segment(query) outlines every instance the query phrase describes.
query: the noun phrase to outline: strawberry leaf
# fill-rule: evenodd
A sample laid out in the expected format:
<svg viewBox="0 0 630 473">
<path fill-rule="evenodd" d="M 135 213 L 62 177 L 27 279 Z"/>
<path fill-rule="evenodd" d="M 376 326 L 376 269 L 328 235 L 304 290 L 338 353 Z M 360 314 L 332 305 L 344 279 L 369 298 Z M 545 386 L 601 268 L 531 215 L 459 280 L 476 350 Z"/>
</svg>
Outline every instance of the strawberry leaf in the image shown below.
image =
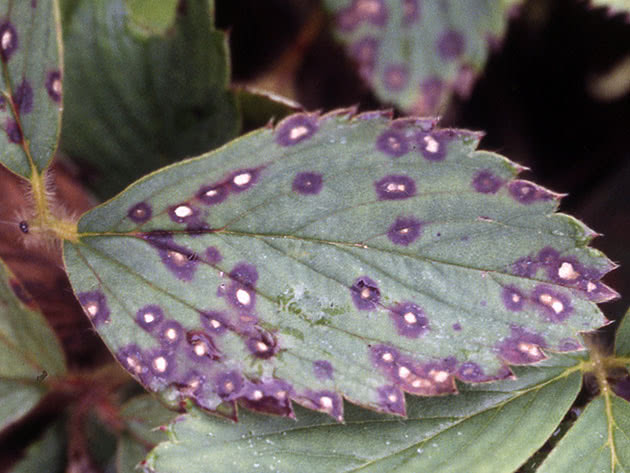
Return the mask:
<svg viewBox="0 0 630 473">
<path fill-rule="evenodd" d="M 62 98 L 59 26 L 57 0 L 39 1 L 16 1 L 2 0 L 0 4 L 0 62 L 2 69 L 0 76 L 0 128 L 0 162 L 13 172 L 24 177 L 30 177 L 34 169 L 39 172 L 47 167 L 54 154 L 59 134 Z"/>
<path fill-rule="evenodd" d="M 469 131 L 433 128 L 434 123 L 420 118 L 393 121 L 377 112 L 352 117 L 348 110 L 323 115 L 293 114 L 275 127 L 256 131 L 214 152 L 146 176 L 115 198 L 85 214 L 79 222 L 79 243 L 65 242 L 64 256 L 71 283 L 89 318 L 122 365 L 144 385 L 175 405 L 189 397 L 203 408 L 236 418 L 236 401 L 255 410 L 292 416 L 291 400 L 343 419 L 342 398 L 384 412 L 405 415 L 404 391 L 428 397 L 456 392 L 455 378 L 473 384 L 511 376 L 508 365 L 536 363 L 545 358 L 545 351 L 573 351 L 581 348 L 577 333 L 597 328 L 607 321 L 593 302 L 603 302 L 617 295 L 599 279 L 615 266 L 599 252 L 586 246 L 595 233 L 571 217 L 556 213 L 559 195 L 516 177 L 521 168 L 495 153 L 476 151 L 480 135 Z"/>
<path fill-rule="evenodd" d="M 475 79 L 484 66 L 492 46 L 497 47 L 506 28 L 508 12 L 519 0 L 477 0 L 464 2 L 455 0 L 425 2 L 421 0 L 325 0 L 324 4 L 334 17 L 336 34 L 356 63 L 360 74 L 382 101 L 394 104 L 402 110 L 423 115 L 431 115 L 440 112 L 454 92 L 465 97 L 470 93 Z"/>
</svg>

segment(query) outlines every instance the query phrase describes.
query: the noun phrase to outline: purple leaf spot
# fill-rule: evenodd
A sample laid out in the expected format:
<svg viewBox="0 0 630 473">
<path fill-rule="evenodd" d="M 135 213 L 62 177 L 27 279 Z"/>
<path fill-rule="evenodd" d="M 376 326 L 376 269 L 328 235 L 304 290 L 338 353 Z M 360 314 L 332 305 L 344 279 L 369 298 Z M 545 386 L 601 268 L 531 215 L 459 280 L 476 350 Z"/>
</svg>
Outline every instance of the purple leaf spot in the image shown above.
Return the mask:
<svg viewBox="0 0 630 473">
<path fill-rule="evenodd" d="M 260 173 L 258 169 L 240 169 L 242 170 L 235 171 L 230 177 L 228 181 L 228 185 L 231 192 L 239 193 L 250 189 L 253 185 L 257 183 Z"/>
<path fill-rule="evenodd" d="M 183 281 L 188 281 L 192 280 L 198 264 L 198 256 L 192 251 L 173 242 L 172 234 L 164 232 L 150 232 L 143 235 L 144 239 L 158 250 L 159 256 L 166 267 L 170 271 L 179 279 Z"/>
<path fill-rule="evenodd" d="M 206 311 L 204 312 L 200 312 L 200 319 L 203 327 L 213 333 L 219 335 L 223 334 L 229 327 L 227 319 L 223 313 L 215 311 Z"/>
<path fill-rule="evenodd" d="M 402 175 L 389 175 L 374 183 L 375 189 L 378 196 L 379 200 L 398 200 L 410 198 L 416 195 L 416 186 L 414 180 L 409 177 Z"/>
<path fill-rule="evenodd" d="M 462 34 L 453 30 L 449 30 L 440 35 L 437 41 L 437 50 L 440 57 L 445 61 L 451 61 L 458 58 L 463 54 L 465 47 L 465 41 Z"/>
<path fill-rule="evenodd" d="M 365 81 L 369 82 L 375 67 L 376 58 L 379 46 L 379 41 L 375 38 L 367 37 L 358 41 L 351 45 L 349 55 L 359 64 L 359 74 Z"/>
<path fill-rule="evenodd" d="M 226 292 L 230 304 L 237 308 L 247 312 L 252 310 L 255 305 L 255 299 L 256 295 L 254 288 L 256 282 L 258 278 L 258 273 L 253 265 L 246 263 L 238 263 L 229 274 L 232 281 Z"/>
<path fill-rule="evenodd" d="M 221 203 L 226 200 L 229 194 L 229 190 L 227 185 L 225 183 L 219 184 L 207 185 L 200 188 L 196 195 L 197 199 L 206 205 L 215 205 Z"/>
<path fill-rule="evenodd" d="M 216 247 L 212 246 L 206 249 L 205 256 L 205 261 L 210 264 L 213 265 L 217 264 L 221 262 L 223 258 L 220 252 Z"/>
<path fill-rule="evenodd" d="M 243 405 L 249 409 L 264 413 L 279 415 L 293 418 L 295 418 L 290 400 L 293 390 L 289 384 L 281 380 L 273 380 L 271 381 L 265 381 L 261 383 L 250 383 L 240 400 Z"/>
<path fill-rule="evenodd" d="M 445 132 L 436 131 L 432 133 L 419 132 L 416 136 L 416 142 L 419 149 L 424 158 L 430 161 L 441 161 L 445 159 L 447 152 L 447 144 L 449 137 Z"/>
<path fill-rule="evenodd" d="M 206 334 L 204 331 L 198 330 L 194 330 L 186 332 L 186 338 L 188 346 L 187 349 L 188 356 L 193 360 L 199 362 L 212 362 L 220 359 L 221 355 L 210 335 Z"/>
<path fill-rule="evenodd" d="M 281 146 L 291 146 L 309 139 L 314 135 L 318 128 L 317 120 L 315 116 L 303 114 L 295 114 L 285 119 L 277 125 L 275 139 L 277 144 Z"/>
<path fill-rule="evenodd" d="M 26 114 L 32 111 L 33 103 L 33 91 L 31 85 L 25 78 L 16 89 L 14 94 L 13 99 L 15 106 L 19 114 Z"/>
<path fill-rule="evenodd" d="M 187 203 L 182 203 L 169 207 L 168 212 L 170 218 L 173 222 L 178 223 L 186 223 L 197 219 L 199 215 L 199 210 L 191 206 Z"/>
<path fill-rule="evenodd" d="M 59 70 L 55 70 L 47 73 L 45 84 L 46 89 L 49 96 L 53 101 L 58 103 L 61 101 L 62 91 L 62 87 L 61 74 Z"/>
<path fill-rule="evenodd" d="M 152 215 L 152 209 L 150 205 L 145 202 L 141 202 L 136 204 L 129 209 L 127 215 L 133 222 L 141 224 L 146 222 L 151 219 Z"/>
<path fill-rule="evenodd" d="M 521 291 L 512 286 L 507 286 L 503 288 L 502 295 L 502 299 L 504 304 L 506 308 L 512 311 L 518 311 L 522 310 L 524 305 L 525 299 Z"/>
<path fill-rule="evenodd" d="M 333 378 L 333 368 L 330 362 L 326 360 L 317 360 L 313 362 L 313 370 L 316 377 L 321 380 L 328 380 Z"/>
<path fill-rule="evenodd" d="M 343 419 L 343 402 L 340 395 L 332 391 L 325 391 L 307 391 L 304 395 L 300 396 L 299 401 L 303 402 L 306 407 L 324 412 L 341 422 Z"/>
<path fill-rule="evenodd" d="M 218 396 L 225 400 L 230 400 L 237 399 L 240 395 L 245 385 L 243 377 L 236 371 L 231 371 L 222 373 L 215 377 L 216 391 Z"/>
<path fill-rule="evenodd" d="M 10 22 L 6 21 L 0 25 L 0 57 L 5 64 L 11 57 L 14 53 L 18 47 L 18 36 L 15 28 Z"/>
<path fill-rule="evenodd" d="M 163 346 L 174 347 L 178 346 L 184 337 L 184 332 L 182 327 L 180 323 L 174 320 L 169 320 L 160 325 L 159 336 L 160 341 Z"/>
<path fill-rule="evenodd" d="M 421 232 L 422 223 L 413 217 L 397 217 L 395 221 L 388 230 L 387 236 L 394 244 L 407 246 L 416 240 L 420 236 Z"/>
<path fill-rule="evenodd" d="M 543 360 L 546 356 L 541 349 L 546 347 L 546 343 L 543 337 L 539 335 L 518 327 L 513 327 L 511 336 L 504 339 L 497 345 L 498 353 L 503 359 L 512 364 L 528 364 Z"/>
<path fill-rule="evenodd" d="M 492 172 L 485 170 L 477 172 L 472 182 L 473 188 L 478 192 L 488 194 L 494 194 L 500 189 L 503 184 L 502 180 L 492 173 Z"/>
<path fill-rule="evenodd" d="M 409 75 L 408 67 L 404 64 L 398 65 L 391 64 L 391 65 L 386 66 L 383 77 L 385 87 L 392 92 L 398 92 L 402 90 L 408 85 Z"/>
<path fill-rule="evenodd" d="M 488 381 L 489 377 L 485 375 L 483 369 L 477 364 L 473 362 L 464 362 L 459 368 L 456 374 L 457 378 L 465 382 L 481 382 Z"/>
<path fill-rule="evenodd" d="M 366 21 L 378 26 L 383 26 L 386 24 L 388 16 L 386 5 L 384 0 L 354 0 L 352 7 L 359 22 Z"/>
<path fill-rule="evenodd" d="M 421 7 L 420 0 L 403 0 L 403 12 L 402 25 L 406 27 L 416 22 L 420 19 L 421 13 L 420 9 Z"/>
<path fill-rule="evenodd" d="M 560 341 L 557 348 L 557 351 L 562 352 L 569 352 L 580 351 L 584 349 L 582 345 L 577 339 L 567 338 Z"/>
<path fill-rule="evenodd" d="M 175 371 L 175 359 L 172 352 L 168 350 L 156 349 L 147 354 L 147 360 L 151 371 L 156 377 L 168 379 L 168 377 Z"/>
<path fill-rule="evenodd" d="M 135 344 L 131 344 L 124 347 L 117 352 L 116 357 L 124 369 L 125 369 L 133 375 L 140 378 L 149 371 L 149 369 L 145 361 L 144 355 L 139 347 Z"/>
<path fill-rule="evenodd" d="M 542 264 L 547 266 L 551 266 L 556 264 L 560 256 L 558 251 L 551 247 L 545 247 L 538 253 L 537 260 Z"/>
<path fill-rule="evenodd" d="M 350 289 L 351 296 L 356 307 L 360 310 L 367 310 L 367 311 L 376 309 L 377 305 L 380 300 L 380 291 L 375 281 L 366 276 L 361 276 L 355 280 Z"/>
<path fill-rule="evenodd" d="M 78 294 L 78 299 L 84 311 L 93 324 L 97 328 L 104 323 L 109 323 L 110 310 L 109 310 L 105 296 L 101 291 L 82 292 Z"/>
<path fill-rule="evenodd" d="M 452 325 L 453 330 L 457 331 L 461 331 L 462 329 L 462 327 L 460 323 L 456 323 Z"/>
<path fill-rule="evenodd" d="M 420 85 L 420 91 L 421 93 L 419 101 L 415 107 L 419 115 L 428 115 L 436 113 L 443 99 L 446 88 L 444 82 L 438 77 L 431 77 L 424 80 Z"/>
<path fill-rule="evenodd" d="M 402 156 L 408 152 L 409 148 L 407 140 L 402 133 L 394 130 L 386 130 L 377 138 L 376 145 L 377 149 L 383 153 L 395 158 Z"/>
<path fill-rule="evenodd" d="M 536 274 L 538 267 L 538 263 L 527 256 L 522 258 L 519 258 L 516 262 L 511 265 L 511 269 L 512 273 L 519 276 L 531 278 Z"/>
<path fill-rule="evenodd" d="M 160 306 L 156 305 L 148 305 L 137 311 L 136 316 L 136 323 L 145 330 L 149 332 L 154 332 L 161 323 L 164 317 L 163 311 Z"/>
<path fill-rule="evenodd" d="M 539 186 L 524 180 L 513 180 L 508 183 L 508 191 L 513 198 L 522 204 L 527 205 L 540 200 L 550 200 L 554 198 L 554 194 Z"/>
<path fill-rule="evenodd" d="M 274 336 L 270 333 L 258 327 L 257 331 L 254 335 L 247 339 L 246 344 L 251 353 L 257 358 L 264 359 L 268 359 L 274 356 L 278 350 L 277 342 Z"/>
<path fill-rule="evenodd" d="M 23 140 L 22 132 L 20 127 L 16 121 L 12 119 L 8 118 L 5 125 L 5 130 L 7 134 L 9 142 L 17 144 L 22 144 Z"/>
<path fill-rule="evenodd" d="M 537 285 L 532 294 L 532 298 L 543 310 L 547 317 L 547 319 L 553 323 L 560 323 L 567 319 L 573 311 L 568 295 L 555 291 L 551 287 L 544 285 Z"/>
<path fill-rule="evenodd" d="M 303 172 L 297 174 L 293 181 L 292 186 L 292 191 L 305 195 L 315 195 L 319 193 L 323 186 L 323 179 L 321 174 L 310 172 Z"/>
<path fill-rule="evenodd" d="M 400 353 L 394 348 L 384 345 L 377 345 L 370 347 L 370 358 L 375 366 L 388 373 L 394 370 L 400 358 Z"/>
<path fill-rule="evenodd" d="M 396 327 L 399 334 L 405 337 L 412 338 L 417 338 L 424 334 L 428 329 L 428 320 L 425 315 L 423 310 L 415 304 L 410 302 L 404 302 L 398 304 L 390 309 L 390 316 Z"/>
<path fill-rule="evenodd" d="M 379 403 L 381 410 L 385 412 L 402 416 L 406 416 L 405 398 L 402 390 L 395 386 L 383 386 L 378 389 L 379 399 Z"/>
</svg>

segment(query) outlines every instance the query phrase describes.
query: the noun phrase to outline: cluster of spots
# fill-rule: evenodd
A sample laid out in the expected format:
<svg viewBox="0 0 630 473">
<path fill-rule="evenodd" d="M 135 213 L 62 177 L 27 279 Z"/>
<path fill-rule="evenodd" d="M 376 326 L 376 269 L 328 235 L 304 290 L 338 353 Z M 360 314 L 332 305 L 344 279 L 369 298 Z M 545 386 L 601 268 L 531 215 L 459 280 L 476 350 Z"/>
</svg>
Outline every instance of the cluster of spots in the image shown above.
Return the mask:
<svg viewBox="0 0 630 473">
<path fill-rule="evenodd" d="M 512 327 L 510 336 L 505 338 L 497 344 L 496 350 L 501 358 L 511 364 L 528 364 L 537 362 L 547 358 L 541 349 L 547 346 L 544 338 L 540 335 L 528 331 L 520 327 Z"/>
<path fill-rule="evenodd" d="M 204 185 L 198 190 L 195 196 L 201 203 L 207 206 L 217 205 L 225 201 L 228 197 L 230 193 L 240 193 L 250 189 L 258 182 L 260 175 L 261 168 L 248 168 L 237 170 L 231 173 L 227 178 L 215 183 Z M 182 205 L 189 205 L 187 204 L 179 204 Z"/>
<path fill-rule="evenodd" d="M 389 309 L 390 317 L 394 323 L 399 334 L 405 337 L 412 338 L 417 338 L 423 335 L 428 329 L 428 320 L 423 310 L 418 306 L 411 302 L 402 302 Z"/>
<path fill-rule="evenodd" d="M 559 197 L 559 195 L 555 194 L 550 191 L 530 182 L 523 180 L 513 180 L 507 184 L 508 190 L 511 196 L 517 201 L 522 204 L 530 204 L 534 202 L 551 200 Z"/>
<path fill-rule="evenodd" d="M 565 294 L 561 293 L 546 285 L 541 284 L 535 287 L 531 294 L 527 295 L 513 286 L 507 286 L 502 289 L 502 298 L 504 306 L 511 311 L 521 311 L 524 307 L 526 301 L 530 301 L 536 306 L 541 308 L 547 320 L 553 323 L 560 323 L 567 319 L 573 311 L 569 297 Z"/>
<path fill-rule="evenodd" d="M 258 382 L 256 383 L 250 382 L 246 384 L 243 394 L 240 399 L 240 403 L 249 409 L 264 413 L 286 416 L 295 418 L 290 400 L 294 393 L 292 386 L 283 380 L 273 379 Z"/>
<path fill-rule="evenodd" d="M 420 237 L 423 223 L 413 217 L 407 216 L 399 216 L 389 228 L 387 234 L 387 236 L 392 243 L 404 246 L 408 246 Z"/>
<path fill-rule="evenodd" d="M 401 175 L 388 175 L 378 181 L 374 182 L 375 190 L 379 200 L 400 200 L 409 198 L 416 195 L 416 185 L 413 179 L 407 176 Z"/>
<path fill-rule="evenodd" d="M 315 115 L 301 114 L 295 114 L 285 119 L 277 126 L 275 134 L 275 140 L 278 145 L 287 147 L 288 146 L 292 146 L 307 140 L 313 136 L 318 129 L 317 117 Z"/>
<path fill-rule="evenodd" d="M 362 23 L 369 23 L 381 27 L 386 25 L 388 18 L 388 12 L 385 4 L 385 0 L 353 0 L 351 4 L 346 8 L 339 11 L 336 17 L 336 22 L 339 29 L 344 32 L 350 32 L 356 29 Z"/>
<path fill-rule="evenodd" d="M 301 172 L 296 175 L 292 184 L 292 190 L 297 193 L 304 195 L 317 195 L 322 190 L 323 184 L 323 178 L 321 174 L 312 172 Z"/>
<path fill-rule="evenodd" d="M 319 391 L 308 391 L 295 397 L 296 401 L 308 408 L 320 411 L 326 413 L 339 421 L 343 421 L 343 401 L 340 395 L 332 391 L 323 390 Z"/>
<path fill-rule="evenodd" d="M 558 251 L 549 247 L 544 247 L 536 256 L 520 258 L 510 266 L 513 274 L 524 277 L 532 278 L 536 277 L 539 271 L 543 271 L 550 281 L 557 284 L 574 288 L 581 290 L 591 300 L 598 303 L 608 301 L 618 297 L 617 293 L 604 284 L 600 280 L 607 271 L 601 271 L 594 268 L 588 268 L 583 265 L 574 257 L 561 257 Z M 560 303 L 569 308 L 567 296 L 560 297 L 545 289 L 542 285 L 538 292 L 543 296 L 547 293 L 551 296 L 538 301 L 554 311 L 561 308 Z M 559 310 L 558 315 L 566 314 L 564 310 Z M 610 264 L 608 270 L 612 270 L 615 266 Z"/>
<path fill-rule="evenodd" d="M 440 361 L 424 363 L 418 363 L 403 355 L 394 348 L 384 345 L 370 346 L 370 358 L 377 369 L 384 373 L 398 388 L 413 394 L 429 396 L 452 393 L 456 391 L 453 374 L 456 372 L 457 362 L 454 358 L 447 358 Z M 385 411 L 387 404 L 382 406 Z"/>
<path fill-rule="evenodd" d="M 102 323 L 109 323 L 110 310 L 107 303 L 104 293 L 99 290 L 91 291 L 79 293 L 77 297 L 84 311 L 97 329 Z"/>
<path fill-rule="evenodd" d="M 328 380 L 333 379 L 333 372 L 334 372 L 332 364 L 326 360 L 317 360 L 313 362 L 313 371 L 316 377 L 321 380 Z"/>
<path fill-rule="evenodd" d="M 437 41 L 436 48 L 439 56 L 443 61 L 448 62 L 456 60 L 464 53 L 465 47 L 465 41 L 464 37 L 460 32 L 452 30 L 447 30 L 438 36 Z"/>
<path fill-rule="evenodd" d="M 488 194 L 495 194 L 502 186 L 504 184 L 502 180 L 490 171 L 486 170 L 483 170 L 476 173 L 472 181 L 472 186 L 476 192 Z"/>
<path fill-rule="evenodd" d="M 358 310 L 363 310 L 368 311 L 375 310 L 380 300 L 380 291 L 376 282 L 367 276 L 361 276 L 355 280 L 350 289 L 350 293 L 354 304 Z"/>
<path fill-rule="evenodd" d="M 189 281 L 193 278 L 199 262 L 199 258 L 197 254 L 186 248 L 177 244 L 173 240 L 173 235 L 168 232 L 149 232 L 142 235 L 141 237 L 157 250 L 160 257 L 163 263 L 169 271 L 173 273 L 178 279 L 185 281 Z"/>
<path fill-rule="evenodd" d="M 418 150 L 425 159 L 431 161 L 441 161 L 445 159 L 447 152 L 447 145 L 456 135 L 455 131 L 449 130 L 418 131 L 414 135 L 409 137 L 401 131 L 393 127 L 381 133 L 376 140 L 376 148 L 381 152 L 393 158 L 397 158 L 406 154 L 412 149 Z"/>
</svg>

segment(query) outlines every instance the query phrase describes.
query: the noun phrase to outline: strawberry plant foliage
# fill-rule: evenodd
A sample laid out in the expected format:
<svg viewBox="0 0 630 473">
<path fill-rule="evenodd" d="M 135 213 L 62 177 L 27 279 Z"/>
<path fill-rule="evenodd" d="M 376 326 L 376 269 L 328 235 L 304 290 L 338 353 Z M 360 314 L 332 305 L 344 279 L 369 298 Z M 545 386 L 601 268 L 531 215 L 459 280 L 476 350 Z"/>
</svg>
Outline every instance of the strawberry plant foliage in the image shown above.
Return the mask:
<svg viewBox="0 0 630 473">
<path fill-rule="evenodd" d="M 510 365 L 540 362 L 548 351 L 573 351 L 581 348 L 577 333 L 601 326 L 606 321 L 595 304 L 617 295 L 599 280 L 614 264 L 587 245 L 594 233 L 572 217 L 555 213 L 559 196 L 516 176 L 522 168 L 496 154 L 476 150 L 480 135 L 469 131 L 437 128 L 433 121 L 409 118 L 393 121 L 380 112 L 353 116 L 350 109 L 326 115 L 295 114 L 275 126 L 252 133 L 214 152 L 170 167 L 143 178 L 115 198 L 85 214 L 79 222 L 79 241 L 64 243 L 65 264 L 78 299 L 98 331 L 122 365 L 144 385 L 174 405 L 189 398 L 202 408 L 236 419 L 236 401 L 253 410 L 293 416 L 292 401 L 343 420 L 343 398 L 378 411 L 400 415 L 407 413 L 403 392 L 427 396 L 455 393 L 455 380 L 476 383 L 510 377 Z"/>
<path fill-rule="evenodd" d="M 350 56 L 355 60 L 360 74 L 382 101 L 394 104 L 402 110 L 422 114 L 435 114 L 442 110 L 453 92 L 465 97 L 469 94 L 475 78 L 486 62 L 491 46 L 498 44 L 506 29 L 508 12 L 518 4 L 519 0 L 456 0 L 438 1 L 406 0 L 324 0 L 325 4 L 334 18 L 336 35 L 345 45 Z"/>
<path fill-rule="evenodd" d="M 33 172 L 40 172 L 46 168 L 56 148 L 60 125 L 62 90 L 60 59 L 60 39 L 57 34 L 58 10 L 56 1 L 4 1 L 0 2 L 0 63 L 2 70 L 0 77 L 0 125 L 2 129 L 0 136 L 0 162 L 15 173 L 30 178 Z"/>
</svg>

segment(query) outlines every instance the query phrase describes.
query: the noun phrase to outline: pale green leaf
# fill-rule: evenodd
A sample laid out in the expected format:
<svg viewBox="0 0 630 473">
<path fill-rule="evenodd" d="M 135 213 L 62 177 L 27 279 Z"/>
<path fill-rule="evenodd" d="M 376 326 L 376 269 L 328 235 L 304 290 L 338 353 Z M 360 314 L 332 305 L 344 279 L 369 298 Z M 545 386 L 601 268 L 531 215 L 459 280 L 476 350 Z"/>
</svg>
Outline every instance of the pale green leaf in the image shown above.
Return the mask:
<svg viewBox="0 0 630 473">
<path fill-rule="evenodd" d="M 10 473 L 61 473 L 66 471 L 66 433 L 63 423 L 57 422 L 50 427 L 43 433 L 42 437 L 29 446 L 24 457 L 15 465 L 10 469 Z"/>
</svg>

